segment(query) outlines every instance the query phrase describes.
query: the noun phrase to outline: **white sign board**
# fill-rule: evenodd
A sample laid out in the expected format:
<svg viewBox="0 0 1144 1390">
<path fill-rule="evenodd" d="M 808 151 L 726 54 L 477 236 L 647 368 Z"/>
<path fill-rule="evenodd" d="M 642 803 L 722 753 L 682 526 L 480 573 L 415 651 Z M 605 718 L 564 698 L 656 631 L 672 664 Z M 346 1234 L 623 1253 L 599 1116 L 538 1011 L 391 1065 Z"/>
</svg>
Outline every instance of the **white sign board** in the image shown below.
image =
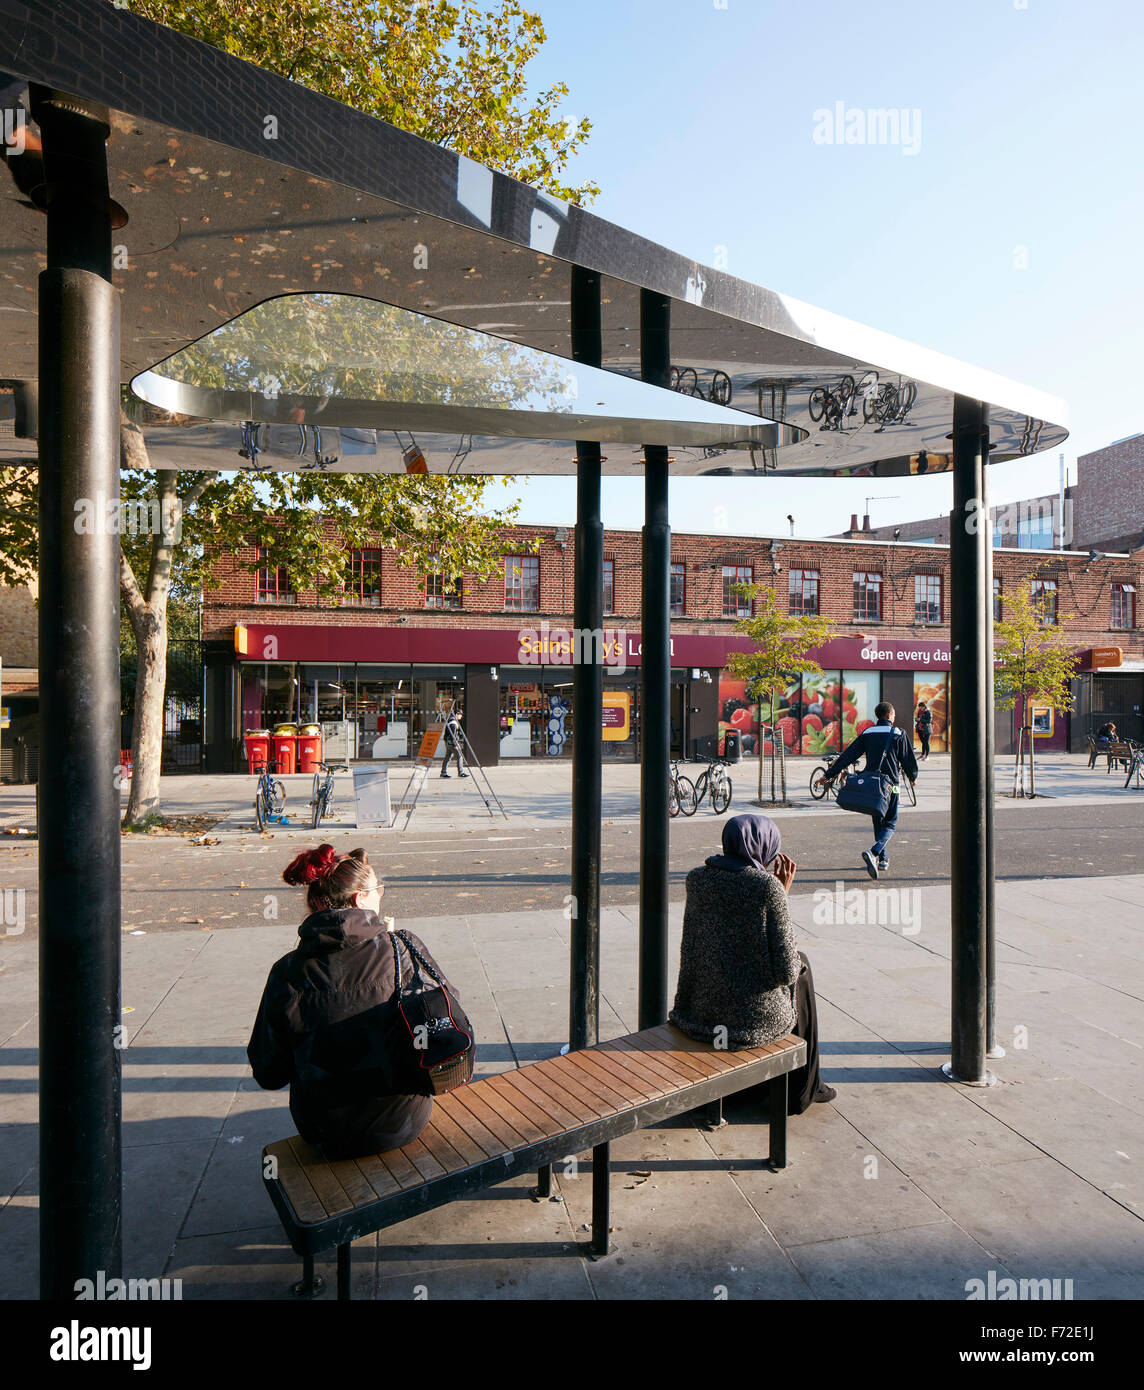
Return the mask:
<svg viewBox="0 0 1144 1390">
<path fill-rule="evenodd" d="M 388 767 L 356 767 L 352 769 L 357 827 L 377 826 L 390 827 L 392 818 Z"/>
</svg>

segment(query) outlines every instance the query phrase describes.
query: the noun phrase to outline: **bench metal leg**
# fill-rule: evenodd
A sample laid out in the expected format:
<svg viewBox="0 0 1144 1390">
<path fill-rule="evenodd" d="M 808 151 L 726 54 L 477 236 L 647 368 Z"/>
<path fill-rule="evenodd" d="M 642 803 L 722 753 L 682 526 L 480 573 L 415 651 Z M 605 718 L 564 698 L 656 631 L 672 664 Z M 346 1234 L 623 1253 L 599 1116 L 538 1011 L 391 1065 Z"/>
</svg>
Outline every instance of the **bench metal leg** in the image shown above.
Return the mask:
<svg viewBox="0 0 1144 1390">
<path fill-rule="evenodd" d="M 588 1248 L 589 1257 L 595 1260 L 605 1257 L 612 1248 L 609 1238 L 610 1212 L 609 1162 L 610 1144 L 604 1143 L 593 1147 L 592 1211 L 592 1239 Z"/>
<path fill-rule="evenodd" d="M 291 1292 L 298 1297 L 310 1298 L 317 1297 L 325 1287 L 325 1282 L 322 1276 L 314 1274 L 314 1259 L 312 1254 L 304 1254 L 303 1259 L 303 1270 L 302 1279 L 291 1286 Z"/>
<path fill-rule="evenodd" d="M 784 1072 L 769 1081 L 769 1106 L 770 1110 L 769 1129 L 770 1148 L 769 1153 L 770 1164 L 774 1168 L 784 1168 L 787 1164 L 787 1145 L 788 1073 Z"/>
<path fill-rule="evenodd" d="M 550 1163 L 539 1167 L 537 1186 L 530 1195 L 535 1202 L 552 1198 L 552 1168 Z"/>
<path fill-rule="evenodd" d="M 352 1297 L 351 1284 L 351 1244 L 348 1242 L 337 1247 L 337 1300 L 342 1301 L 350 1301 Z"/>
<path fill-rule="evenodd" d="M 721 1097 L 702 1107 L 702 1125 L 708 1131 L 720 1129 L 727 1124 L 723 1116 L 723 1101 Z"/>
</svg>

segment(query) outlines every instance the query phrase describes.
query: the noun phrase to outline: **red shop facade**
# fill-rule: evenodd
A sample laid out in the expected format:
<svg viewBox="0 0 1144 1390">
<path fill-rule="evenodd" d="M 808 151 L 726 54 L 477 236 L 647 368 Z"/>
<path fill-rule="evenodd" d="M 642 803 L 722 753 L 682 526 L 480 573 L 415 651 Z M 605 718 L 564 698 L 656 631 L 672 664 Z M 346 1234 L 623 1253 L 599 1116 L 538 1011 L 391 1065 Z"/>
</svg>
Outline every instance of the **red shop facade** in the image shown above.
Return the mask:
<svg viewBox="0 0 1144 1390">
<path fill-rule="evenodd" d="M 329 760 L 406 760 L 415 754 L 423 733 L 439 724 L 450 709 L 460 713 L 473 750 L 486 766 L 519 759 L 570 757 L 575 714 L 571 671 L 576 658 L 603 659 L 605 696 L 603 756 L 610 761 L 639 761 L 641 633 L 625 626 L 605 629 L 602 644 L 589 642 L 578 652 L 573 631 L 539 622 L 536 628 L 409 625 L 250 624 L 234 628 L 234 651 L 216 650 L 207 667 L 206 753 L 208 771 L 235 771 L 244 766 L 243 735 L 282 724 L 319 723 Z M 813 654 L 823 671 L 790 679 L 772 694 L 755 692 L 725 669 L 729 653 L 750 647 L 743 637 L 726 633 L 680 632 L 671 636 L 671 745 L 673 758 L 722 752 L 727 730 L 737 731 L 745 755 L 757 753 L 764 726 L 776 725 L 789 755 L 823 756 L 838 751 L 874 719 L 874 707 L 884 698 L 895 705 L 898 725 L 912 729 L 912 712 L 922 698 L 934 713 L 932 751 L 947 750 L 949 640 L 837 637 Z"/>
</svg>

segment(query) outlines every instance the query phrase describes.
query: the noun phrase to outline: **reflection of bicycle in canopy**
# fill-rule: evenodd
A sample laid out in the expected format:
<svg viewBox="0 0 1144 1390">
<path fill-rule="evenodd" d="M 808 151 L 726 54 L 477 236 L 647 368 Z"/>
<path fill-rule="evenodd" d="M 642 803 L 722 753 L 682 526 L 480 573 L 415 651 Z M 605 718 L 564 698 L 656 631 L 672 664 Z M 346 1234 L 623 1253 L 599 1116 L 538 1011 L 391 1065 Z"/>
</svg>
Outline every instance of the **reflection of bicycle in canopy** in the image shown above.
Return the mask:
<svg viewBox="0 0 1144 1390">
<path fill-rule="evenodd" d="M 820 430 L 841 430 L 843 420 L 847 413 L 856 414 L 856 408 L 851 408 L 856 400 L 856 384 L 853 376 L 846 374 L 836 386 L 816 386 L 811 390 L 808 402 L 808 409 L 812 422 L 822 421 Z"/>
<path fill-rule="evenodd" d="M 903 423 L 916 400 L 917 394 L 917 384 L 911 381 L 903 382 L 899 381 L 898 385 L 888 382 L 882 383 L 863 400 L 863 417 L 866 422 L 877 421 L 877 433 L 890 424 Z"/>
<path fill-rule="evenodd" d="M 728 405 L 733 395 L 733 386 L 729 375 L 721 370 L 715 370 L 710 385 L 706 391 L 700 388 L 696 370 L 691 367 L 683 367 L 669 366 L 667 385 L 670 390 L 707 400 L 715 404 Z"/>
</svg>

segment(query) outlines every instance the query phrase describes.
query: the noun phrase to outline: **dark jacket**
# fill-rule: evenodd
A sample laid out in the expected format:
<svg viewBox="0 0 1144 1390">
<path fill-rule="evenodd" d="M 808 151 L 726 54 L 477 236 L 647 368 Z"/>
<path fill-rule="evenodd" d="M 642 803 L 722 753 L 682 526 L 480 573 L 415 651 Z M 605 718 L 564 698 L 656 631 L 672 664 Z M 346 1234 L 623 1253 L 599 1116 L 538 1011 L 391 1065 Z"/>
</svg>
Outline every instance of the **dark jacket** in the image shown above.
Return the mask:
<svg viewBox="0 0 1144 1390">
<path fill-rule="evenodd" d="M 683 1032 L 700 1041 L 715 1042 L 717 1027 L 725 1027 L 728 1049 L 755 1047 L 780 1039 L 793 1029 L 795 1017 L 790 986 L 797 981 L 801 967 L 784 888 L 770 872 L 754 868 L 738 871 L 706 866 L 691 870 L 687 878 L 678 988 L 669 1020 Z"/>
<path fill-rule="evenodd" d="M 269 974 L 248 1048 L 249 1062 L 258 1086 L 274 1090 L 290 1084 L 290 1112 L 301 1136 L 333 1157 L 372 1153 L 411 1142 L 430 1120 L 432 1098 L 403 1092 L 393 1061 L 405 1027 L 397 1011 L 392 940 L 380 918 L 370 910 L 348 908 L 314 913 L 299 926 L 300 945 L 276 962 Z M 409 939 L 444 981 L 444 976 L 423 943 L 410 932 Z M 402 979 L 408 980 L 411 969 L 408 952 L 402 948 Z"/>
<path fill-rule="evenodd" d="M 827 769 L 826 776 L 832 777 L 838 772 L 856 763 L 859 756 L 866 755 L 865 772 L 875 772 L 881 766 L 893 786 L 899 785 L 903 770 L 911 781 L 916 781 L 919 773 L 917 761 L 910 739 L 905 732 L 891 725 L 888 720 L 882 720 L 856 737 L 849 746 Z"/>
<path fill-rule="evenodd" d="M 932 727 L 933 718 L 932 713 L 928 707 L 915 714 L 915 726 L 920 731 L 929 732 Z"/>
</svg>

